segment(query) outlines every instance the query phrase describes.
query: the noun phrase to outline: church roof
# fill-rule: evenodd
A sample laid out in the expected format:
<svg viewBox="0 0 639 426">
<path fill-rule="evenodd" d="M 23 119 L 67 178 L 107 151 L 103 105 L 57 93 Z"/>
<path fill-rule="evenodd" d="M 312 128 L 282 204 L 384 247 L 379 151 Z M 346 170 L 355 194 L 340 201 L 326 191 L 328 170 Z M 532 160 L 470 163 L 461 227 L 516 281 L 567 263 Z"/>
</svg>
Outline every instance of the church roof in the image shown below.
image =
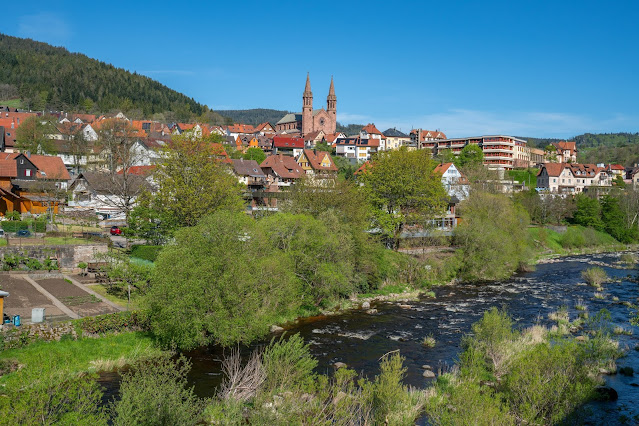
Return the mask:
<svg viewBox="0 0 639 426">
<path fill-rule="evenodd" d="M 297 122 L 302 120 L 302 114 L 300 113 L 288 113 L 281 119 L 276 123 L 279 124 L 283 124 L 288 123 Z"/>
</svg>

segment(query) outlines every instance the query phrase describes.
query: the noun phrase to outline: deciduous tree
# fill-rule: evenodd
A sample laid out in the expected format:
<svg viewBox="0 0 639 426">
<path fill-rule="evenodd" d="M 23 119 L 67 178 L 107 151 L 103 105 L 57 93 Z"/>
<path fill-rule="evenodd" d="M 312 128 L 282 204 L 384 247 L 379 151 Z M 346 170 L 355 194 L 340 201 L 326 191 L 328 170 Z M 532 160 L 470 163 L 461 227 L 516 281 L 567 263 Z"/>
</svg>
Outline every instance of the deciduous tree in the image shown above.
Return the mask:
<svg viewBox="0 0 639 426">
<path fill-rule="evenodd" d="M 436 163 L 431 159 L 428 150 L 409 151 L 403 147 L 395 151 L 384 151 L 377 154 L 373 159 L 371 163 L 359 177 L 372 205 L 377 227 L 386 235 L 393 238 L 395 243 L 407 223 L 421 223 L 442 213 L 446 203 L 447 195 L 441 182 L 441 175 L 434 172 Z"/>
</svg>

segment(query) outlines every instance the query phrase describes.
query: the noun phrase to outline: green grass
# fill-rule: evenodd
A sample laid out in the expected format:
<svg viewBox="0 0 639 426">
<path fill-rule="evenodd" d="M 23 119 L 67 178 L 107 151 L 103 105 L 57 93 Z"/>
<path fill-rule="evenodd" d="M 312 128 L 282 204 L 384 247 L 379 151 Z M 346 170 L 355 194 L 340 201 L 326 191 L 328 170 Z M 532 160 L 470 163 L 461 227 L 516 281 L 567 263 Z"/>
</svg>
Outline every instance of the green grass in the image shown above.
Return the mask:
<svg viewBox="0 0 639 426">
<path fill-rule="evenodd" d="M 535 244 L 537 251 L 542 252 L 545 250 L 550 250 L 554 253 L 562 254 L 565 250 L 561 244 L 561 240 L 562 234 L 559 233 L 550 229 L 537 227 L 532 227 L 527 229 Z"/>
<path fill-rule="evenodd" d="M 108 300 L 121 306 L 126 307 L 127 305 L 127 298 L 122 298 L 112 294 L 109 294 L 105 286 L 101 284 L 97 284 L 95 285 L 91 285 L 89 288 L 104 297 Z M 131 311 L 140 309 L 140 298 L 138 294 L 132 291 L 131 298 L 129 305 L 129 309 Z"/>
<path fill-rule="evenodd" d="M 7 106 L 13 108 L 22 108 L 22 103 L 21 99 L 12 99 L 10 100 L 1 100 L 0 103 L 1 106 Z"/>
<path fill-rule="evenodd" d="M 360 298 L 369 298 L 382 295 L 383 296 L 387 296 L 390 294 L 399 294 L 412 290 L 408 286 L 400 284 L 395 284 L 393 285 L 387 285 L 380 288 L 371 292 L 357 295 Z"/>
<path fill-rule="evenodd" d="M 148 333 L 136 332 L 129 332 L 105 336 L 97 339 L 63 340 L 55 342 L 36 342 L 24 348 L 8 350 L 0 352 L 0 359 L 13 359 L 23 366 L 20 370 L 0 377 L 0 389 L 6 387 L 7 389 L 23 386 L 28 383 L 34 378 L 54 375 L 62 379 L 84 372 L 108 371 L 125 365 L 135 360 L 155 356 L 162 352 Z"/>
<path fill-rule="evenodd" d="M 7 245 L 7 241 L 6 238 L 0 238 L 0 246 L 5 246 Z"/>
<path fill-rule="evenodd" d="M 45 237 L 44 240 L 45 244 L 50 245 L 75 245 L 92 244 L 96 243 L 86 239 L 78 238 L 53 237 Z"/>
<path fill-rule="evenodd" d="M 508 176 L 519 182 L 524 183 L 527 187 L 532 188 L 536 188 L 537 184 L 537 171 L 534 169 L 527 169 L 523 170 L 512 170 L 508 171 Z"/>
</svg>

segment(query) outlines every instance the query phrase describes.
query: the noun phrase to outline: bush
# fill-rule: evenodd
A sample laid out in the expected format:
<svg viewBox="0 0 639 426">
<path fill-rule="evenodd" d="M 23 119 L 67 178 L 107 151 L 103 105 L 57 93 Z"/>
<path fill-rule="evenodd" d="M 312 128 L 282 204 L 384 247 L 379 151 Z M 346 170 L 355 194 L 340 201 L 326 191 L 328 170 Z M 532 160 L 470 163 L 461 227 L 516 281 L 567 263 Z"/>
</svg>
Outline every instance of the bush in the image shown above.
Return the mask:
<svg viewBox="0 0 639 426">
<path fill-rule="evenodd" d="M 99 334 L 111 332 L 120 332 L 134 330 L 148 330 L 148 316 L 146 312 L 142 311 L 126 311 L 92 317 L 87 317 L 76 320 L 74 320 L 74 324 L 79 327 L 82 331 L 92 334 Z"/>
<path fill-rule="evenodd" d="M 170 345 L 175 344 L 182 349 L 192 348 L 216 341 L 224 345 L 231 345 L 241 342 L 247 343 L 268 333 L 270 326 L 285 317 L 291 316 L 299 307 L 301 283 L 294 273 L 295 268 L 289 257 L 274 249 L 264 231 L 256 221 L 242 213 L 219 212 L 203 219 L 197 226 L 181 229 L 175 233 L 175 243 L 167 246 L 162 250 L 156 262 L 147 299 L 150 310 L 152 329 L 161 342 Z"/>
<path fill-rule="evenodd" d="M 96 376 L 85 375 L 63 380 L 58 377 L 32 377 L 20 389 L 9 389 L 6 396 L 0 397 L 0 417 L 2 424 L 12 425 L 29 424 L 42 424 L 49 425 L 56 424 L 97 426 L 107 424 L 107 417 L 100 407 L 102 395 L 99 384 L 95 380 Z"/>
<path fill-rule="evenodd" d="M 26 262 L 26 267 L 30 270 L 39 270 L 43 269 L 43 265 L 37 259 L 31 258 Z"/>
<path fill-rule="evenodd" d="M 187 388 L 187 375 L 191 367 L 190 362 L 182 355 L 174 362 L 169 355 L 163 355 L 153 359 L 136 362 L 123 376 L 120 388 L 120 399 L 111 406 L 114 425 L 192 425 L 199 424 L 202 419 L 202 413 L 207 400 L 199 400 L 191 388 Z"/>
<path fill-rule="evenodd" d="M 602 268 L 598 267 L 592 267 L 582 271 L 582 278 L 589 284 L 595 287 L 600 287 L 602 283 L 604 283 L 608 279 L 606 272 Z"/>
<path fill-rule="evenodd" d="M 46 232 L 46 221 L 44 220 L 26 221 L 13 220 L 9 221 L 2 221 L 2 227 L 5 232 L 16 232 L 23 229 L 30 229 L 34 232 Z"/>
<path fill-rule="evenodd" d="M 598 383 L 595 378 L 590 376 L 587 368 L 582 361 L 584 354 L 583 347 L 573 341 L 562 341 L 558 342 L 538 344 L 522 353 L 513 364 L 504 382 L 504 393 L 511 406 L 520 418 L 526 419 L 530 423 L 535 424 L 540 423 L 555 424 L 560 422 L 577 407 L 582 405 L 594 396 L 594 389 Z"/>
<path fill-rule="evenodd" d="M 295 334 L 285 341 L 282 336 L 277 342 L 273 339 L 262 355 L 263 363 L 266 375 L 264 386 L 268 390 L 276 391 L 280 389 L 288 390 L 299 389 L 305 390 L 311 386 L 315 377 L 313 371 L 318 362 L 310 355 L 309 347 L 299 335 Z"/>
<path fill-rule="evenodd" d="M 153 262 L 155 262 L 156 259 L 163 247 L 164 246 L 152 245 L 133 245 L 131 249 L 131 256 Z"/>
</svg>

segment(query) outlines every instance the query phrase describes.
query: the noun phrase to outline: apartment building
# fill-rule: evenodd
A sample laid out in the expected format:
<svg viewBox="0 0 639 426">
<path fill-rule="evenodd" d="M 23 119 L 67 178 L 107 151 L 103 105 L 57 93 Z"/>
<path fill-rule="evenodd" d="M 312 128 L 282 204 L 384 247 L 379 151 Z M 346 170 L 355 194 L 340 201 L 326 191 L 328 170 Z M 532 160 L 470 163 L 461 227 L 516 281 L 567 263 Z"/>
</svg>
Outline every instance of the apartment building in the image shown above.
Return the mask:
<svg viewBox="0 0 639 426">
<path fill-rule="evenodd" d="M 537 187 L 552 193 L 578 193 L 586 191 L 591 187 L 607 187 L 612 186 L 613 174 L 607 172 L 605 168 L 592 164 L 560 163 L 546 163 L 541 165 L 541 168 L 537 176 Z"/>
<path fill-rule="evenodd" d="M 458 156 L 464 147 L 470 144 L 474 144 L 480 147 L 484 154 L 484 165 L 493 169 L 500 169 L 511 170 L 518 167 L 528 167 L 530 164 L 530 152 L 527 147 L 527 141 L 510 136 L 502 135 L 488 135 L 475 137 L 425 141 L 422 147 L 431 149 L 435 156 L 440 150 L 449 149 Z"/>
</svg>

